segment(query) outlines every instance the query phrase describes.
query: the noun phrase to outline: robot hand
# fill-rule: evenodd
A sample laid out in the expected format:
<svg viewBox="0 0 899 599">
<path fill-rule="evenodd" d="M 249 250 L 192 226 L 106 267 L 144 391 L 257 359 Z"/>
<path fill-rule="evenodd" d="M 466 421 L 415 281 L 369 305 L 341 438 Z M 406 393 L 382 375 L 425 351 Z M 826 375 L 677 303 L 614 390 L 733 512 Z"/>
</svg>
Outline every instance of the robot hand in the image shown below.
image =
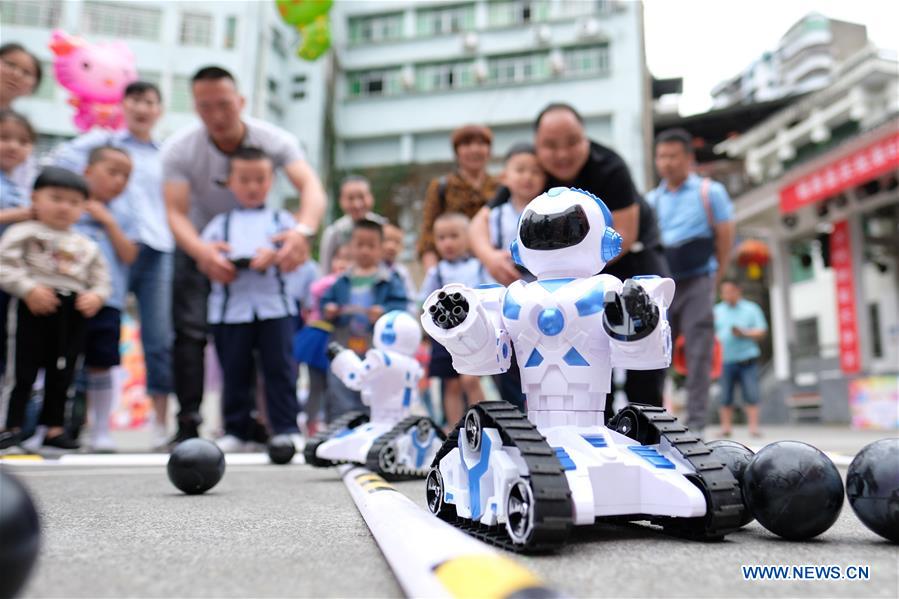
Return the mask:
<svg viewBox="0 0 899 599">
<path fill-rule="evenodd" d="M 659 322 L 659 308 L 640 284 L 630 279 L 625 282 L 621 293 L 612 290 L 605 293 L 604 304 L 603 327 L 610 337 L 618 341 L 635 341 L 645 338 L 654 331 Z"/>
<path fill-rule="evenodd" d="M 436 301 L 428 307 L 428 313 L 435 325 L 442 329 L 447 330 L 457 327 L 465 320 L 469 312 L 470 307 L 468 302 L 460 292 L 455 292 L 448 294 L 444 291 L 440 291 L 437 296 Z"/>
<path fill-rule="evenodd" d="M 329 342 L 326 350 L 326 354 L 329 361 L 333 361 L 337 356 L 339 354 L 347 349 L 339 343 L 335 341 Z"/>
</svg>

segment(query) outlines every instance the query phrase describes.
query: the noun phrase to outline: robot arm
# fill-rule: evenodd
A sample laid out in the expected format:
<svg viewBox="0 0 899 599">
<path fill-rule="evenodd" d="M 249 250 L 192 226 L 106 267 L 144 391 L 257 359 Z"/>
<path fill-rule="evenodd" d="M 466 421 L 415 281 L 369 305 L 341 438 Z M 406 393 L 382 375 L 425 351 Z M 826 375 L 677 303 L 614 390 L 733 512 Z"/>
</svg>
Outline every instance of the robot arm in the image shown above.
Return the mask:
<svg viewBox="0 0 899 599">
<path fill-rule="evenodd" d="M 350 389 L 356 391 L 361 391 L 365 382 L 368 377 L 364 362 L 351 350 L 347 349 L 335 342 L 331 342 L 328 346 L 327 354 L 331 362 L 330 367 L 332 371 L 340 380 L 345 385 Z"/>
<path fill-rule="evenodd" d="M 673 299 L 674 283 L 671 279 L 654 277 L 650 278 L 627 279 L 620 293 L 611 289 L 606 294 L 604 300 L 603 326 L 609 337 L 613 366 L 636 370 L 666 369 L 671 363 L 671 332 L 667 317 L 667 309 Z"/>
<path fill-rule="evenodd" d="M 501 313 L 501 303 L 505 289 L 500 286 L 474 290 L 459 284 L 450 284 L 430 294 L 424 303 L 421 319 L 424 330 L 436 341 L 445 346 L 452 356 L 454 369 L 463 374 L 480 375 L 500 374 L 507 371 L 511 360 L 511 346 L 508 333 L 502 326 Z"/>
</svg>

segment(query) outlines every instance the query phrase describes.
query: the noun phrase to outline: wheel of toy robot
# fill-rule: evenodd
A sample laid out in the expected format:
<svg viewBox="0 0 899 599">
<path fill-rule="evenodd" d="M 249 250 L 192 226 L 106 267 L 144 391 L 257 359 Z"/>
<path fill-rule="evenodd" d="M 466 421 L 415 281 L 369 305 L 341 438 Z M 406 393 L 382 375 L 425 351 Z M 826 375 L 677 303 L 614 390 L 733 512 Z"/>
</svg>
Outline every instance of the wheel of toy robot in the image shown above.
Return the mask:
<svg viewBox="0 0 899 599">
<path fill-rule="evenodd" d="M 438 467 L 432 467 L 428 475 L 426 481 L 426 499 L 429 510 L 435 515 L 440 516 L 447 511 L 447 507 L 444 501 L 445 492 L 443 479 Z"/>
<path fill-rule="evenodd" d="M 471 408 L 466 414 L 464 428 L 466 439 L 469 449 L 474 452 L 479 451 L 481 442 L 482 430 L 482 426 L 480 414 L 475 408 Z"/>
<path fill-rule="evenodd" d="M 430 420 L 427 418 L 421 418 L 416 424 L 416 437 L 418 442 L 423 443 L 427 441 L 431 435 L 432 427 Z"/>
<path fill-rule="evenodd" d="M 530 484 L 526 480 L 519 478 L 510 486 L 505 502 L 507 531 L 512 541 L 517 544 L 527 544 L 534 530 L 534 499 Z"/>
<path fill-rule="evenodd" d="M 650 428 L 641 413 L 629 407 L 625 407 L 616 414 L 609 424 L 614 430 L 630 438 L 635 440 L 642 445 L 646 445 L 650 444 Z"/>
<path fill-rule="evenodd" d="M 391 474 L 396 473 L 397 461 L 398 461 L 395 447 L 391 444 L 386 444 L 379 453 L 378 460 L 379 469 L 384 473 Z"/>
</svg>

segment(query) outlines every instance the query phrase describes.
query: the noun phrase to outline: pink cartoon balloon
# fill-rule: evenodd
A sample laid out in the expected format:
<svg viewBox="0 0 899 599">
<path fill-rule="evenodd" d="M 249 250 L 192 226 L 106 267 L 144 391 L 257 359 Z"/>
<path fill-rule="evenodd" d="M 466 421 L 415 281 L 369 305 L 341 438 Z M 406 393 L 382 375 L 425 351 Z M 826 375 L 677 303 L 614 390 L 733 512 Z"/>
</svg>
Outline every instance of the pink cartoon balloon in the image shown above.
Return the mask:
<svg viewBox="0 0 899 599">
<path fill-rule="evenodd" d="M 86 131 L 95 126 L 110 129 L 118 129 L 124 127 L 124 119 L 120 103 L 127 85 L 137 79 L 134 57 L 127 45 L 119 41 L 95 44 L 87 42 L 81 38 L 69 35 L 60 30 L 54 30 L 49 45 L 54 54 L 54 70 L 57 81 L 72 93 L 68 103 L 76 108 L 74 123 L 79 130 Z"/>
</svg>

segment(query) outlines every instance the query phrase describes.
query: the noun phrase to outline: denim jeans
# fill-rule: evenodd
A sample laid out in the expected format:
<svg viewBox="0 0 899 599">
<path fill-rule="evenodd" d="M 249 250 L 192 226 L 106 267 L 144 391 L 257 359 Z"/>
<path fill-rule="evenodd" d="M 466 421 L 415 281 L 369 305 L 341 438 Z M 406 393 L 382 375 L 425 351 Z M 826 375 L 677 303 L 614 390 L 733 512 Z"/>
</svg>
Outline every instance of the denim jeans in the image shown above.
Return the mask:
<svg viewBox="0 0 899 599">
<path fill-rule="evenodd" d="M 759 401 L 759 377 L 757 360 L 753 359 L 741 362 L 724 363 L 721 382 L 722 388 L 721 405 L 726 407 L 733 405 L 735 386 L 740 385 L 742 392 L 742 398 L 744 405 L 757 405 Z"/>
<path fill-rule="evenodd" d="M 173 391 L 172 374 L 172 348 L 174 336 L 172 321 L 172 298 L 173 254 L 168 252 L 161 252 L 141 243 L 136 261 L 131 265 L 129 277 L 129 288 L 136 296 L 138 302 L 141 326 L 141 340 L 145 357 L 148 395 L 167 395 Z"/>
</svg>

